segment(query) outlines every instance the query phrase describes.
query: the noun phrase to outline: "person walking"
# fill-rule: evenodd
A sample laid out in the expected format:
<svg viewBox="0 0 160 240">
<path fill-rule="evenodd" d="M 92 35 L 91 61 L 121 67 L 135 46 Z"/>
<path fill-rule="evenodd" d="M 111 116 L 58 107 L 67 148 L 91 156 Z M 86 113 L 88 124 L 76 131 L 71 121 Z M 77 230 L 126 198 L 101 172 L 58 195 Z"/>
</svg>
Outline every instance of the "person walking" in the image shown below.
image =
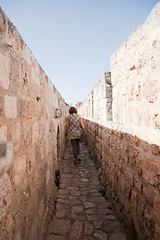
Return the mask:
<svg viewBox="0 0 160 240">
<path fill-rule="evenodd" d="M 86 137 L 87 137 L 87 132 L 84 125 L 83 121 L 79 114 L 77 114 L 77 109 L 75 107 L 71 107 L 69 110 L 69 114 L 66 120 L 66 136 L 68 136 L 68 139 L 71 141 L 74 158 L 74 163 L 76 164 L 81 160 L 80 157 L 80 146 L 79 146 L 81 134 L 81 130 L 82 128 L 84 132 Z"/>
</svg>

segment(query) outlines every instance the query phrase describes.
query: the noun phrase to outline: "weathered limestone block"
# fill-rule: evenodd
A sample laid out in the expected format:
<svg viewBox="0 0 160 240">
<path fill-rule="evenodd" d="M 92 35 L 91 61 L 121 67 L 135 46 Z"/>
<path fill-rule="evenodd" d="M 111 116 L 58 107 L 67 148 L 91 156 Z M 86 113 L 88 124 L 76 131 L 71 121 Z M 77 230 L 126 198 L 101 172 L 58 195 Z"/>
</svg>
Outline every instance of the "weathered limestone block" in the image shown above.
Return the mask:
<svg viewBox="0 0 160 240">
<path fill-rule="evenodd" d="M 36 98 L 35 101 L 29 101 L 21 99 L 19 101 L 19 113 L 20 117 L 25 117 L 29 119 L 32 119 L 37 113 L 36 102 Z"/>
<path fill-rule="evenodd" d="M 3 41 L 5 39 L 6 35 L 7 28 L 6 17 L 2 11 L 1 12 L 1 7 L 0 10 L 0 30 L 2 34 L 1 33 L 0 40 Z"/>
<path fill-rule="evenodd" d="M 146 80 L 143 84 L 142 89 L 143 90 L 142 93 L 143 95 L 149 103 L 153 103 L 156 102 L 158 95 L 158 80 L 155 80 L 151 82 L 148 80 L 153 79 L 154 79 L 154 74 L 152 73 L 153 76 L 151 76 L 151 72 L 150 75 L 149 73 L 147 77 L 146 75 Z"/>
<path fill-rule="evenodd" d="M 137 173 L 141 176 L 142 174 L 142 157 L 140 153 L 138 152 L 136 155 L 136 160 L 135 158 L 136 164 Z"/>
<path fill-rule="evenodd" d="M 11 182 L 9 177 L 7 173 L 6 173 L 1 177 L 0 178 L 0 234 L 1 232 L 0 237 L 1 240 L 5 239 L 7 240 L 12 239 L 13 235 L 12 229 L 13 225 L 13 220 L 10 212 L 12 200 L 12 193 L 13 191 Z"/>
<path fill-rule="evenodd" d="M 4 110 L 6 118 L 16 118 L 17 114 L 17 98 L 15 97 L 6 95 L 4 99 Z"/>
<path fill-rule="evenodd" d="M 14 152 L 17 152 L 19 150 L 20 142 L 19 144 L 21 137 L 21 122 L 17 122 L 13 124 L 12 125 L 10 130 L 10 134 L 11 140 L 13 144 Z"/>
<path fill-rule="evenodd" d="M 22 55 L 23 52 L 24 42 L 15 26 L 14 27 L 13 23 L 10 22 L 8 18 L 8 43 L 8 44 L 12 46 L 13 50 L 19 54 L 20 55 Z"/>
<path fill-rule="evenodd" d="M 21 182 L 22 178 L 26 172 L 26 156 L 24 155 L 19 157 L 18 157 L 13 161 L 13 165 L 14 179 L 15 184 L 17 185 Z"/>
<path fill-rule="evenodd" d="M 4 115 L 4 97 L 2 96 L 0 96 L 0 117 L 3 113 Z"/>
<path fill-rule="evenodd" d="M 133 189 L 132 188 L 131 201 L 132 208 L 135 214 L 137 211 L 137 206 L 138 196 L 137 191 L 136 191 Z"/>
<path fill-rule="evenodd" d="M 155 229 L 154 240 L 159 240 L 160 238 L 160 226 L 156 224 L 155 227 Z"/>
<path fill-rule="evenodd" d="M 2 219 L 6 213 L 6 211 L 8 215 L 8 210 L 11 202 L 12 192 L 12 187 L 10 179 L 8 175 L 8 174 L 5 173 L 0 179 L 0 200 L 1 198 L 0 205 L 0 219 Z M 5 184 L 2 183 L 6 182 L 5 183 Z"/>
<path fill-rule="evenodd" d="M 26 117 L 27 116 L 26 111 L 27 106 L 26 108 L 27 105 L 27 101 L 22 99 L 19 99 L 18 104 L 18 112 L 20 117 Z"/>
<path fill-rule="evenodd" d="M 34 61 L 33 64 L 31 71 L 31 77 L 35 83 L 39 85 L 40 83 L 39 73 L 39 69 L 38 65 L 36 61 Z"/>
<path fill-rule="evenodd" d="M 140 177 L 138 177 L 140 176 L 135 173 L 134 178 L 134 186 L 138 193 L 142 193 L 143 189 L 143 183 Z"/>
<path fill-rule="evenodd" d="M 134 167 L 136 163 L 136 159 L 137 151 L 134 147 L 129 147 L 128 149 L 128 153 L 129 161 L 130 165 Z"/>
<path fill-rule="evenodd" d="M 28 96 L 29 94 L 29 81 L 28 76 L 24 69 L 22 69 L 23 71 L 22 72 L 21 81 L 20 85 L 21 83 L 21 92 L 24 96 Z M 25 75 L 24 73 L 25 71 Z"/>
<path fill-rule="evenodd" d="M 17 93 L 20 85 L 19 66 L 20 68 L 20 60 L 21 59 L 17 58 L 17 54 L 16 53 L 12 51 L 10 59 L 11 59 L 10 68 L 10 74 L 9 81 L 10 79 L 9 90 L 10 90 L 14 93 Z"/>
<path fill-rule="evenodd" d="M 157 219 L 159 219 L 160 213 L 160 194 L 157 190 L 156 194 L 152 195 L 152 198 L 153 198 L 154 195 L 154 202 L 153 199 L 151 200 L 153 201 L 154 213 Z"/>
<path fill-rule="evenodd" d="M 148 142 L 144 141 L 142 143 L 142 147 L 145 152 L 147 153 L 149 150 L 149 146 Z"/>
<path fill-rule="evenodd" d="M 160 153 L 160 149 L 158 145 L 154 144 L 151 145 L 151 150 L 152 154 L 157 155 Z"/>
<path fill-rule="evenodd" d="M 32 137 L 31 132 L 32 132 L 31 128 L 32 130 L 32 122 L 30 122 L 26 121 L 22 123 L 22 138 L 23 142 L 26 147 L 30 145 L 32 141 L 31 142 Z"/>
<path fill-rule="evenodd" d="M 139 220 L 138 220 L 136 215 L 133 215 L 133 224 L 135 229 L 138 236 L 141 236 L 141 232 L 140 227 Z M 140 239 L 143 239 L 143 235 L 142 238 Z"/>
<path fill-rule="evenodd" d="M 6 125 L 1 127 L 0 128 L 0 141 L 7 141 L 7 126 Z"/>
<path fill-rule="evenodd" d="M 153 207 L 153 196 L 155 196 L 155 191 L 152 185 L 147 184 L 143 184 L 143 195 L 144 197 L 151 206 Z"/>
<path fill-rule="evenodd" d="M 4 89 L 8 89 L 9 87 L 9 82 L 10 66 L 10 61 L 8 57 L 2 54 L 1 53 L 3 47 L 3 49 L 7 46 L 0 45 L 0 67 L 1 65 L 0 72 L 1 72 L 0 79 L 0 87 L 2 87 Z"/>
<path fill-rule="evenodd" d="M 34 122 L 32 126 L 32 144 L 33 144 L 39 141 L 39 136 L 40 138 L 39 133 L 39 126 L 38 122 Z"/>
<path fill-rule="evenodd" d="M 160 187 L 160 164 L 159 160 L 157 160 L 146 158 L 144 162 L 143 175 L 144 179 L 149 183 L 154 186 Z"/>
<path fill-rule="evenodd" d="M 28 153 L 26 157 L 26 171 L 29 176 L 32 172 L 33 172 L 35 167 L 36 167 L 36 156 L 34 151 L 32 150 L 29 152 Z"/>
<path fill-rule="evenodd" d="M 151 240 L 152 239 L 154 235 L 155 223 L 153 217 L 153 216 L 148 209 L 145 209 L 144 212 L 144 222 L 145 234 L 144 234 L 145 236 L 150 235 Z"/>
<path fill-rule="evenodd" d="M 11 142 L 0 142 L 0 178 L 7 172 L 13 160 L 13 147 Z"/>
</svg>

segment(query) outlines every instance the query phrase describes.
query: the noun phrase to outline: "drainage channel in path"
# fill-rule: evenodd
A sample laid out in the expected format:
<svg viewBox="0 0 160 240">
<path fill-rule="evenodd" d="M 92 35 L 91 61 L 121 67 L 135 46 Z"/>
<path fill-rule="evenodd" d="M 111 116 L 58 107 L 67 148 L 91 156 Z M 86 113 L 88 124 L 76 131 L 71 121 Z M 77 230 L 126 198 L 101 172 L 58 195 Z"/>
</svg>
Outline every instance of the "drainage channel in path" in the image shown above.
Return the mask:
<svg viewBox="0 0 160 240">
<path fill-rule="evenodd" d="M 46 235 L 45 240 L 127 240 L 124 228 L 121 224 L 116 218 L 111 207 L 110 203 L 104 198 L 100 192 L 100 183 L 97 169 L 93 160 L 89 156 L 88 150 L 85 144 L 81 144 L 81 161 L 76 165 L 74 164 L 73 159 L 72 151 L 70 143 L 68 143 L 66 149 L 65 156 L 63 160 L 62 166 L 61 181 L 57 196 L 56 211 L 55 215 L 51 219 Z"/>
</svg>

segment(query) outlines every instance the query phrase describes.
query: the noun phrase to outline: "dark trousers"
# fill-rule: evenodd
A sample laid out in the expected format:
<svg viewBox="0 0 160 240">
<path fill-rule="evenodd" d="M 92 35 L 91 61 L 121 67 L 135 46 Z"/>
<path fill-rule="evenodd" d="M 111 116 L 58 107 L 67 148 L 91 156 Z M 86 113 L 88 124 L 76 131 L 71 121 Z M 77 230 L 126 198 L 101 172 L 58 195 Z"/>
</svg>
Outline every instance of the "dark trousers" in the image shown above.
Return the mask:
<svg viewBox="0 0 160 240">
<path fill-rule="evenodd" d="M 80 146 L 79 145 L 80 139 L 71 139 L 72 148 L 73 150 L 73 154 L 76 161 L 78 155 L 80 155 Z"/>
</svg>

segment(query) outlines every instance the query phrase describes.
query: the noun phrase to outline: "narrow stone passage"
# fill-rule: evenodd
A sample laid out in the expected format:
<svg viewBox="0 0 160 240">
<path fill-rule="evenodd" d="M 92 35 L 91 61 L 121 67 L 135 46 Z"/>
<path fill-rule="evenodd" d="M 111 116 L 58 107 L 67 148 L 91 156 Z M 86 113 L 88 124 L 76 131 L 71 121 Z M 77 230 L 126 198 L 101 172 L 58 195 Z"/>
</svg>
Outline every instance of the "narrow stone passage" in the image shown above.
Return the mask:
<svg viewBox="0 0 160 240">
<path fill-rule="evenodd" d="M 100 189 L 100 184 L 98 176 L 98 172 L 95 165 L 93 160 L 90 159 L 88 151 L 86 146 L 83 142 L 81 145 L 81 161 L 76 166 L 73 162 L 73 158 L 72 151 L 70 143 L 68 143 L 62 165 L 61 181 L 60 186 L 58 192 L 56 208 L 56 214 L 52 218 L 49 225 L 45 240 L 115 240 L 126 240 L 126 236 L 124 232 L 123 227 L 119 222 L 114 215 L 110 204 L 102 195 L 99 191 Z"/>
</svg>

